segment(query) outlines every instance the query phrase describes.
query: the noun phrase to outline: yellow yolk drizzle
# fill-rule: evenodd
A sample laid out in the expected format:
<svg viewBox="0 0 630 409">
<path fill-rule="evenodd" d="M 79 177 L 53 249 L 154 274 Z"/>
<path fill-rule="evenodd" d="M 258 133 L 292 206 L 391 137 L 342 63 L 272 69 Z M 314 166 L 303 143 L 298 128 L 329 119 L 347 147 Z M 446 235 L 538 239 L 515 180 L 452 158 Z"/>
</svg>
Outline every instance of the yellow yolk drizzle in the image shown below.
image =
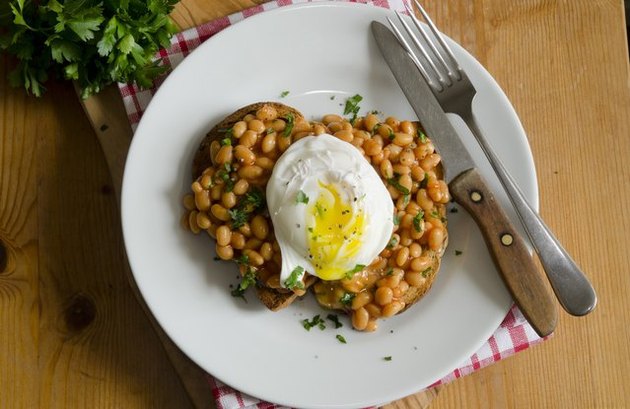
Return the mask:
<svg viewBox="0 0 630 409">
<path fill-rule="evenodd" d="M 324 184 L 319 182 L 320 192 L 316 201 L 308 207 L 307 211 L 313 224 L 307 228 L 307 232 L 309 252 L 309 257 L 316 271 L 317 276 L 324 280 L 336 280 L 344 278 L 347 272 L 355 266 L 348 266 L 348 260 L 355 257 L 361 246 L 361 237 L 363 233 L 365 220 L 364 213 L 360 208 L 355 214 L 351 205 L 344 202 L 333 184 Z M 358 198 L 352 198 L 356 202 Z"/>
</svg>

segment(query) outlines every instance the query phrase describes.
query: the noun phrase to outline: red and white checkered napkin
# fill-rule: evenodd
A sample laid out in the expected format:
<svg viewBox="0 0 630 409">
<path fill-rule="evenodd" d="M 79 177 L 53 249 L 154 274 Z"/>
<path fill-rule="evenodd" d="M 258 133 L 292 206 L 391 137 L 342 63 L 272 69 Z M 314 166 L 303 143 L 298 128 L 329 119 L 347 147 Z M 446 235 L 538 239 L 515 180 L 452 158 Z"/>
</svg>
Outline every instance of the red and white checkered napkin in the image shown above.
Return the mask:
<svg viewBox="0 0 630 409">
<path fill-rule="evenodd" d="M 474 354 L 450 374 L 430 386 L 431 387 L 447 383 L 516 353 L 542 341 L 538 336 L 517 307 L 513 306 L 499 327 L 486 343 Z M 255 14 L 280 7 L 307 2 L 312 0 L 275 0 L 205 24 L 176 34 L 171 41 L 171 47 L 160 51 L 159 56 L 164 62 L 172 70 L 194 49 L 207 39 L 224 28 Z M 263 409 L 280 408 L 280 406 L 259 400 L 235 390 L 207 374 L 208 385 L 212 388 L 218 409 Z M 135 85 L 119 84 L 120 90 L 130 123 L 135 130 L 143 113 L 162 81 L 158 80 L 152 89 L 140 90 Z M 351 2 L 365 3 L 404 12 L 404 0 L 347 0 Z"/>
</svg>

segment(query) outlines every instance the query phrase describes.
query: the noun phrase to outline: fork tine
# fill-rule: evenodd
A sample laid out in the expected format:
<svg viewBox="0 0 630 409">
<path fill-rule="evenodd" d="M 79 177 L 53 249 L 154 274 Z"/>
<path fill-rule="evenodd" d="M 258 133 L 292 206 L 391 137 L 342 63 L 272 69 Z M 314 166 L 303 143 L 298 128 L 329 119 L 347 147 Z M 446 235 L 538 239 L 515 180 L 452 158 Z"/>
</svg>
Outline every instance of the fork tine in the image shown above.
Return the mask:
<svg viewBox="0 0 630 409">
<path fill-rule="evenodd" d="M 403 35 L 398 28 L 388 16 L 387 19 L 396 37 L 403 47 L 404 47 L 414 63 L 420 71 L 422 75 L 431 88 L 437 89 L 441 92 L 444 88 L 440 83 L 436 84 L 435 82 L 417 58 L 411 47 Z"/>
<path fill-rule="evenodd" d="M 447 63 L 432 39 L 430 38 L 428 33 L 414 13 L 413 9 L 405 2 L 404 5 L 415 26 L 422 36 L 424 40 L 433 53 L 435 55 L 441 66 L 447 73 L 448 79 L 450 81 L 444 81 L 444 84 L 448 86 L 453 84 L 457 76 Z M 415 44 L 420 47 L 419 41 L 413 33 L 409 29 L 407 30 L 414 41 Z"/>
<path fill-rule="evenodd" d="M 413 0 L 416 6 L 434 35 L 442 47 L 445 51 L 452 63 L 455 65 L 458 77 L 458 80 L 462 78 L 462 74 L 461 73 L 462 69 L 454 55 L 452 51 L 435 25 L 429 16 L 421 5 L 418 0 Z"/>
<path fill-rule="evenodd" d="M 422 43 L 418 39 L 414 33 L 412 29 L 408 24 L 403 17 L 401 13 L 397 12 L 396 14 L 400 22 L 411 39 L 416 46 L 420 51 L 427 62 L 437 77 L 442 87 L 450 85 L 448 80 L 444 78 L 441 72 L 436 66 Z"/>
</svg>

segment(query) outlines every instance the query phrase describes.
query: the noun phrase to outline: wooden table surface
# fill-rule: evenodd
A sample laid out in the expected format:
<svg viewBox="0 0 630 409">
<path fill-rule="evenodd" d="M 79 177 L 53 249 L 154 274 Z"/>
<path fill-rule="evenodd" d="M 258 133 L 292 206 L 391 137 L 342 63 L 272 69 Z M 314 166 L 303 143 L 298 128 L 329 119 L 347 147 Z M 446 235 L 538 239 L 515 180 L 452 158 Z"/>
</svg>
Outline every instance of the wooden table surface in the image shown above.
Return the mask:
<svg viewBox="0 0 630 409">
<path fill-rule="evenodd" d="M 630 193 L 630 78 L 622 1 L 480 0 L 425 0 L 425 5 L 439 27 L 475 55 L 500 84 L 518 112 L 529 139 L 538 171 L 541 215 L 592 280 L 600 298 L 598 308 L 588 317 L 576 318 L 562 313 L 553 339 L 432 392 L 419 394 L 391 404 L 388 408 L 544 408 L 630 408 L 630 384 L 626 379 L 630 369 L 630 273 L 629 269 Z M 179 377 L 129 285 L 115 194 L 116 177 L 111 178 L 103 152 L 71 84 L 51 83 L 45 96 L 37 100 L 9 87 L 5 78 L 12 64 L 4 55 L 0 60 L 0 408 L 185 408 L 194 407 Z M 259 0 L 183 0 L 172 16 L 180 27 L 189 27 L 263 2 Z"/>
</svg>

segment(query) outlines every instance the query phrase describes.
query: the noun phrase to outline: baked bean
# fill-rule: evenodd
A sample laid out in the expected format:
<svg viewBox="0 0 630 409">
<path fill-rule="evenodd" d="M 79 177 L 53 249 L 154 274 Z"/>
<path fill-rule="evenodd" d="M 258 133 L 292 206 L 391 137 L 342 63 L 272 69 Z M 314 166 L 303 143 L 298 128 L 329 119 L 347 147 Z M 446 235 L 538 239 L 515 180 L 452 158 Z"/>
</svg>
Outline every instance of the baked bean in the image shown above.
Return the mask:
<svg viewBox="0 0 630 409">
<path fill-rule="evenodd" d="M 253 147 L 256 143 L 258 139 L 258 134 L 254 131 L 250 130 L 246 130 L 242 136 L 239 140 L 239 144 L 249 148 Z"/>
<path fill-rule="evenodd" d="M 247 123 L 256 118 L 255 117 L 253 114 L 249 113 L 243 117 L 243 121 L 247 122 Z"/>
<path fill-rule="evenodd" d="M 199 182 L 203 189 L 208 190 L 212 187 L 212 175 L 210 174 L 204 174 L 201 178 Z M 208 168 L 211 169 L 213 168 Z"/>
<path fill-rule="evenodd" d="M 225 246 L 221 246 L 217 244 L 216 249 L 217 256 L 223 260 L 228 260 L 232 259 L 234 255 L 234 251 L 230 245 Z"/>
<path fill-rule="evenodd" d="M 269 227 L 267 221 L 264 217 L 260 215 L 256 215 L 251 221 L 251 226 L 252 232 L 256 238 L 262 240 L 266 239 L 269 232 Z"/>
<path fill-rule="evenodd" d="M 196 222 L 199 228 L 204 230 L 208 229 L 211 225 L 211 221 L 206 212 L 199 212 L 196 218 Z"/>
<path fill-rule="evenodd" d="M 376 291 L 374 297 L 375 300 L 379 305 L 384 306 L 392 302 L 393 300 L 393 292 L 391 288 L 383 286 L 384 287 L 379 287 Z"/>
<path fill-rule="evenodd" d="M 378 134 L 385 140 L 391 141 L 395 136 L 392 127 L 386 124 L 382 123 L 377 129 Z"/>
<path fill-rule="evenodd" d="M 266 128 L 264 124 L 261 120 L 257 119 L 253 119 L 250 121 L 248 121 L 248 129 L 253 131 L 259 134 L 264 132 Z"/>
<path fill-rule="evenodd" d="M 274 161 L 271 159 L 267 157 L 258 157 L 255 162 L 255 165 L 265 170 L 272 170 L 274 165 Z"/>
<path fill-rule="evenodd" d="M 433 209 L 433 203 L 430 198 L 429 198 L 425 189 L 419 189 L 416 195 L 416 201 L 425 212 L 427 212 Z"/>
<path fill-rule="evenodd" d="M 213 215 L 219 220 L 223 221 L 227 221 L 231 219 L 228 212 L 226 208 L 221 205 L 217 204 L 213 204 L 210 209 L 212 214 Z"/>
<path fill-rule="evenodd" d="M 320 124 L 315 124 L 313 128 L 313 133 L 316 135 L 320 135 L 328 132 L 325 126 Z"/>
<path fill-rule="evenodd" d="M 309 130 L 305 130 L 307 131 L 302 131 L 294 132 L 293 135 L 293 140 L 296 141 L 305 137 L 313 135 L 311 134 L 313 133 Z"/>
<path fill-rule="evenodd" d="M 185 209 L 190 211 L 195 209 L 195 201 L 194 196 L 190 194 L 186 194 L 183 199 L 183 204 Z"/>
<path fill-rule="evenodd" d="M 328 123 L 327 126 L 330 132 L 335 133 L 344 129 L 343 122 L 344 121 L 335 121 Z"/>
<path fill-rule="evenodd" d="M 373 164 L 378 166 L 386 157 L 383 152 L 384 151 L 380 151 L 380 152 L 372 156 L 368 156 L 366 159 Z M 360 152 L 364 153 L 360 147 Z"/>
<path fill-rule="evenodd" d="M 197 217 L 198 211 L 194 210 L 189 213 L 189 216 L 188 221 L 190 229 L 194 234 L 198 234 L 201 230 L 197 223 Z"/>
<path fill-rule="evenodd" d="M 405 149 L 399 156 L 399 162 L 401 165 L 408 166 L 410 167 L 415 161 L 415 156 L 412 150 L 410 149 Z"/>
<path fill-rule="evenodd" d="M 218 227 L 216 224 L 213 224 L 206 230 L 209 236 L 216 240 L 216 231 Z"/>
<path fill-rule="evenodd" d="M 395 134 L 394 132 L 394 137 L 392 142 L 397 145 L 403 147 L 409 145 L 412 141 L 413 143 L 413 136 L 409 134 L 401 132 L 396 132 Z"/>
<path fill-rule="evenodd" d="M 256 158 L 253 152 L 247 147 L 243 145 L 237 145 L 234 149 L 234 157 L 237 159 L 238 163 L 248 166 L 253 164 Z"/>
<path fill-rule="evenodd" d="M 399 175 L 406 175 L 410 174 L 411 170 L 409 166 L 403 165 L 399 163 L 393 165 L 393 172 Z"/>
<path fill-rule="evenodd" d="M 372 319 L 370 320 L 369 320 L 364 330 L 364 331 L 369 332 L 374 332 L 378 327 L 376 320 Z"/>
<path fill-rule="evenodd" d="M 415 126 L 411 121 L 403 120 L 405 121 L 401 121 L 399 126 L 400 132 L 403 132 L 412 135 L 416 135 L 417 131 Z"/>
<path fill-rule="evenodd" d="M 392 162 L 393 163 L 398 163 L 398 159 L 400 154 L 401 153 L 403 148 L 400 146 L 393 144 L 388 144 L 384 149 L 384 151 L 387 151 L 389 156 L 388 157 Z"/>
<path fill-rule="evenodd" d="M 275 149 L 276 145 L 276 141 L 277 133 L 273 132 L 268 134 L 262 139 L 261 148 L 262 152 L 267 153 L 268 153 Z"/>
<path fill-rule="evenodd" d="M 442 228 L 433 228 L 429 233 L 428 242 L 429 246 L 432 250 L 436 250 L 440 249 L 444 241 L 445 236 L 444 229 Z"/>
<path fill-rule="evenodd" d="M 266 242 L 261 245 L 260 251 L 260 255 L 265 259 L 263 260 L 269 261 L 272 259 L 273 255 L 273 251 L 272 246 L 269 242 Z"/>
<path fill-rule="evenodd" d="M 406 263 L 409 256 L 409 248 L 407 247 L 402 247 L 398 252 L 396 256 L 396 263 L 398 266 L 402 266 Z"/>
<path fill-rule="evenodd" d="M 271 127 L 276 133 L 284 131 L 285 127 L 286 127 L 286 123 L 284 120 L 280 119 L 277 119 L 273 121 Z"/>
<path fill-rule="evenodd" d="M 236 204 L 236 196 L 234 192 L 233 191 L 231 192 L 225 192 L 222 194 L 221 201 L 223 205 L 225 208 L 229 209 L 233 208 Z"/>
<path fill-rule="evenodd" d="M 271 121 L 277 118 L 278 117 L 278 113 L 276 109 L 272 106 L 270 105 L 264 105 L 256 111 L 256 118 L 262 121 Z"/>
<path fill-rule="evenodd" d="M 244 195 L 247 191 L 249 188 L 249 183 L 244 179 L 239 179 L 234 185 L 233 190 L 234 194 L 239 195 Z"/>
<path fill-rule="evenodd" d="M 250 249 L 244 249 L 242 253 L 248 257 L 249 264 L 255 267 L 258 267 L 264 264 L 265 260 L 264 259 L 257 251 Z"/>
<path fill-rule="evenodd" d="M 334 133 L 334 136 L 346 142 L 352 142 L 352 141 L 354 137 L 351 131 L 347 130 L 341 130 Z"/>
<path fill-rule="evenodd" d="M 400 232 L 400 245 L 405 247 L 410 245 L 413 241 L 413 240 L 410 236 L 410 231 L 409 229 L 405 229 Z"/>
<path fill-rule="evenodd" d="M 400 121 L 397 118 L 390 116 L 385 119 L 385 123 L 391 127 L 395 130 L 399 130 L 398 129 L 400 125 Z"/>
<path fill-rule="evenodd" d="M 416 258 L 421 256 L 422 254 L 422 248 L 419 244 L 414 242 L 409 247 L 409 256 L 415 259 Z"/>
<path fill-rule="evenodd" d="M 373 156 L 381 152 L 382 148 L 382 144 L 380 144 L 374 139 L 367 139 L 363 145 L 363 148 L 366 154 L 366 155 Z"/>
<path fill-rule="evenodd" d="M 215 159 L 215 163 L 221 165 L 231 162 L 233 157 L 233 147 L 230 145 L 225 145 L 227 146 L 222 146 L 217 153 Z"/>
<path fill-rule="evenodd" d="M 409 191 L 411 191 L 413 184 L 412 177 L 408 174 L 402 174 L 399 180 L 400 187 L 401 186 L 405 188 Z"/>
<path fill-rule="evenodd" d="M 400 220 L 400 227 L 406 229 L 412 228 L 413 224 L 414 216 L 411 216 L 413 215 L 405 213 Z"/>
<path fill-rule="evenodd" d="M 374 318 L 378 318 L 382 316 L 381 308 L 377 305 L 373 303 L 369 303 L 364 307 L 368 312 L 369 316 Z"/>
<path fill-rule="evenodd" d="M 281 135 L 277 140 L 277 146 L 280 151 L 283 152 L 289 147 L 292 142 L 292 139 L 290 135 L 288 136 Z"/>
<path fill-rule="evenodd" d="M 405 275 L 405 281 L 411 286 L 415 287 L 419 287 L 427 280 L 422 276 L 422 272 L 416 271 L 408 271 Z"/>
<path fill-rule="evenodd" d="M 232 135 L 237 139 L 241 138 L 246 131 L 247 129 L 247 124 L 246 122 L 241 120 L 235 123 L 232 128 Z"/>
<path fill-rule="evenodd" d="M 374 132 L 374 128 L 379 124 L 379 120 L 377 116 L 374 114 L 370 113 L 364 118 L 364 122 L 363 124 L 366 130 L 370 132 Z"/>
<path fill-rule="evenodd" d="M 404 309 L 405 305 L 403 302 L 399 301 L 394 301 L 389 304 L 383 307 L 382 312 L 383 317 L 391 317 L 398 313 Z"/>
<path fill-rule="evenodd" d="M 438 165 L 441 160 L 441 156 L 437 153 L 433 153 L 428 155 L 420 161 L 420 166 L 426 171 L 432 170 L 434 168 Z"/>
<path fill-rule="evenodd" d="M 404 296 L 408 290 L 409 288 L 409 284 L 405 281 L 401 281 L 397 287 L 393 289 L 393 294 L 394 298 L 400 298 Z"/>
<path fill-rule="evenodd" d="M 416 272 L 420 272 L 424 271 L 431 266 L 432 261 L 429 257 L 425 257 L 423 256 L 421 257 L 417 257 L 413 259 L 410 266 L 412 270 Z"/>
<path fill-rule="evenodd" d="M 180 219 L 180 224 L 183 229 L 188 230 L 190 231 L 189 216 L 189 212 L 185 212 L 187 213 L 183 213 Z"/>
<path fill-rule="evenodd" d="M 268 287 L 277 289 L 282 287 L 280 283 L 280 276 L 278 275 L 272 275 L 266 280 L 265 285 Z"/>
<path fill-rule="evenodd" d="M 372 301 L 373 297 L 371 292 L 367 291 L 364 291 L 357 294 L 356 295 L 352 301 L 351 308 L 354 310 L 356 310 L 363 307 Z"/>
<path fill-rule="evenodd" d="M 218 185 L 213 186 L 210 192 L 211 200 L 218 201 L 216 200 L 220 200 L 222 193 L 223 189 L 222 185 L 224 183 L 222 182 L 221 181 L 222 184 L 216 184 Z"/>
<path fill-rule="evenodd" d="M 251 237 L 252 233 L 251 232 L 251 228 L 249 223 L 245 223 L 238 229 L 244 236 L 248 238 Z"/>
<path fill-rule="evenodd" d="M 335 114 L 327 114 L 329 115 L 325 115 L 322 119 L 322 123 L 326 125 L 329 125 L 330 123 L 337 122 L 342 122 L 343 120 L 344 119 L 340 116 Z"/>
<path fill-rule="evenodd" d="M 221 147 L 220 143 L 216 140 L 214 140 L 210 145 L 210 157 L 213 162 L 213 164 L 216 164 L 217 163 L 213 161 L 216 156 Z"/>
<path fill-rule="evenodd" d="M 255 179 L 259 177 L 263 174 L 263 169 L 260 167 L 255 165 L 251 165 L 249 166 L 244 166 L 238 169 L 237 173 L 238 173 L 239 177 L 250 180 Z"/>
<path fill-rule="evenodd" d="M 443 203 L 447 203 L 450 201 L 450 197 L 447 184 L 442 180 L 437 180 L 432 182 L 427 185 L 427 192 L 429 196 L 434 202 Z"/>
<path fill-rule="evenodd" d="M 297 132 L 310 131 L 311 129 L 311 125 L 308 121 L 303 118 L 299 118 L 294 121 L 294 125 L 293 132 Z"/>
<path fill-rule="evenodd" d="M 250 238 L 246 241 L 245 248 L 245 249 L 249 249 L 256 250 L 260 248 L 263 242 L 259 239 L 255 238 Z"/>
<path fill-rule="evenodd" d="M 388 160 L 383 160 L 380 164 L 380 169 L 381 173 L 384 178 L 389 179 L 393 177 L 393 173 L 394 173 L 392 165 L 390 161 Z"/>
<path fill-rule="evenodd" d="M 417 181 L 421 181 L 423 180 L 425 176 L 425 172 L 423 168 L 419 165 L 415 165 L 411 167 L 411 175 L 413 180 Z"/>
<path fill-rule="evenodd" d="M 216 231 L 216 237 L 217 243 L 221 246 L 227 246 L 231 241 L 231 235 L 232 233 L 228 225 L 223 225 L 219 227 L 218 227 Z"/>
<path fill-rule="evenodd" d="M 199 193 L 203 191 L 204 190 L 200 183 L 198 181 L 194 181 L 191 186 L 191 190 L 195 193 Z"/>
<path fill-rule="evenodd" d="M 365 308 L 360 308 L 352 312 L 352 324 L 355 329 L 360 330 L 364 330 L 368 324 L 369 318 L 369 314 Z"/>
<path fill-rule="evenodd" d="M 241 250 L 245 247 L 246 239 L 245 241 L 245 236 L 241 233 L 237 231 L 231 233 L 231 239 L 230 243 L 233 248 L 236 249 Z"/>
</svg>

